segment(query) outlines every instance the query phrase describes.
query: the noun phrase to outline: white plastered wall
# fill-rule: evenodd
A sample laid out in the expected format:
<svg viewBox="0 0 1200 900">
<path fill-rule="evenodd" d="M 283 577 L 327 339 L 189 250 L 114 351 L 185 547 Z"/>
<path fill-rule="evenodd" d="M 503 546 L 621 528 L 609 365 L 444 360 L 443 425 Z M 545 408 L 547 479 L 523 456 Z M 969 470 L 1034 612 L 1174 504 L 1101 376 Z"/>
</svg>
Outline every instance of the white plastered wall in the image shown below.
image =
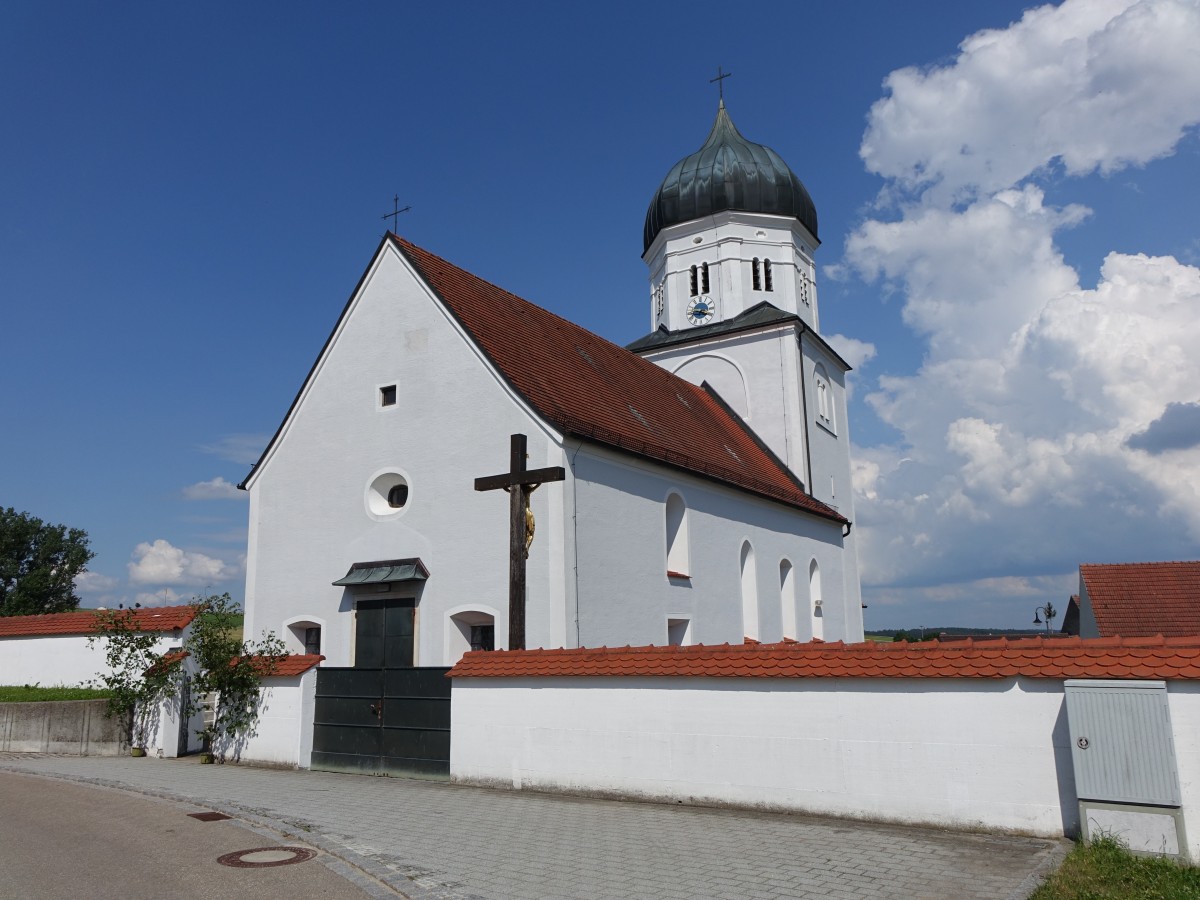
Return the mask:
<svg viewBox="0 0 1200 900">
<path fill-rule="evenodd" d="M 689 639 L 694 643 L 741 643 L 745 635 L 742 611 L 740 553 L 744 540 L 754 547 L 758 596 L 758 640 L 777 641 L 783 637 L 783 614 L 779 567 L 783 558 L 806 574 L 811 560 L 818 559 L 822 574 L 826 612 L 825 640 L 862 641 L 861 618 L 844 614 L 847 593 L 858 603 L 856 570 L 847 581 L 840 524 L 660 465 L 646 463 L 585 443 L 568 454 L 575 478 L 572 487 L 578 509 L 576 551 L 578 555 L 578 645 L 593 647 L 667 643 L 667 619 L 685 617 L 691 620 Z M 673 491 L 688 503 L 689 579 L 667 578 L 665 501 Z M 798 639 L 811 639 L 811 621 L 806 580 L 796 583 Z"/>
<path fill-rule="evenodd" d="M 260 711 L 253 735 L 236 754 L 241 761 L 302 768 L 309 768 L 311 764 L 317 669 L 313 668 L 297 676 L 275 676 L 264 678 L 260 690 Z"/>
<path fill-rule="evenodd" d="M 738 211 L 726 211 L 663 229 L 643 257 L 649 269 L 651 330 L 662 324 L 674 332 L 691 327 L 685 315 L 691 299 L 690 270 L 692 265 L 710 264 L 710 297 L 717 304 L 713 322 L 729 319 L 763 301 L 800 316 L 810 327 L 818 328 L 814 256 L 817 242 L 795 218 Z M 773 291 L 753 290 L 752 259 L 772 260 Z M 663 317 L 658 317 L 653 293 L 658 285 L 664 285 L 665 299 Z M 800 278 L 808 278 L 808 302 L 801 299 Z"/>
<path fill-rule="evenodd" d="M 43 686 L 80 686 L 108 671 L 105 659 L 105 646 L 103 640 L 89 646 L 87 635 L 48 635 L 38 636 L 0 638 L 0 684 L 7 685 L 39 684 Z M 166 634 L 160 637 L 153 651 L 160 654 L 181 647 L 186 635 L 186 630 L 176 635 Z"/>
<path fill-rule="evenodd" d="M 677 346 L 642 355 L 648 360 L 694 384 L 700 384 L 707 380 L 727 404 L 746 421 L 762 441 L 803 481 L 808 482 L 803 403 L 796 373 L 801 371 L 795 324 L 789 323 L 782 327 L 718 337 L 698 345 Z M 740 387 L 731 375 L 721 376 L 722 362 L 741 377 Z M 743 398 L 737 397 L 739 387 Z"/>
<path fill-rule="evenodd" d="M 345 666 L 353 663 L 353 603 L 359 597 L 418 596 L 416 665 L 446 664 L 447 610 L 471 606 L 496 608 L 496 646 L 507 645 L 508 496 L 503 491 L 475 492 L 474 478 L 508 471 L 510 434 L 520 432 L 529 435 L 529 468 L 565 464 L 560 445 L 501 380 L 447 312 L 391 246 L 386 244 L 372 265 L 271 453 L 250 479 L 250 531 L 247 568 L 247 634 L 257 636 L 265 629 L 280 632 L 285 621 L 305 616 L 325 623 L 321 639 L 328 666 Z M 538 533 L 528 561 L 527 646 L 563 646 L 568 602 L 565 554 L 564 493 L 570 485 L 545 484 L 532 495 Z M 431 572 L 429 580 L 384 594 L 332 586 L 354 562 L 419 557 Z M 402 472 L 411 487 L 407 505 L 398 515 L 374 516 L 367 512 L 365 493 L 374 476 L 385 469 Z M 384 408 L 378 403 L 380 386 L 397 385 L 397 404 Z"/>
<path fill-rule="evenodd" d="M 1078 834 L 1079 818 L 1062 680 L 1024 678 L 832 678 L 782 679 L 675 677 L 579 677 L 575 678 L 458 678 L 453 685 L 451 778 L 459 782 L 752 807 L 987 830 L 1008 830 L 1053 836 Z M 1200 731 L 1200 683 L 1171 681 L 1168 690 L 1190 857 L 1200 860 L 1200 750 L 1193 736 Z"/>
</svg>

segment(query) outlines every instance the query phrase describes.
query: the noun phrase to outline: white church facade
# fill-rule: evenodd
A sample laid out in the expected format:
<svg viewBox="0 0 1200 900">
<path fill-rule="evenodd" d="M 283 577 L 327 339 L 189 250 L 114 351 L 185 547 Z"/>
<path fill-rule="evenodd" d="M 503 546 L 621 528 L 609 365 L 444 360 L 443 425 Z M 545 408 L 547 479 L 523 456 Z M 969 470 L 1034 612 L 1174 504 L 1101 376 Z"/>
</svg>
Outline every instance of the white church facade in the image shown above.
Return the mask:
<svg viewBox="0 0 1200 900">
<path fill-rule="evenodd" d="M 722 106 L 706 145 L 671 169 L 647 212 L 644 257 L 650 272 L 651 333 L 623 349 L 390 233 L 382 240 L 274 437 L 242 486 L 250 495 L 246 596 L 246 634 L 274 629 L 294 652 L 321 652 L 329 665 L 451 665 L 468 649 L 508 646 L 509 503 L 503 492 L 476 492 L 474 478 L 507 470 L 511 434 L 528 435 L 528 468 L 563 467 L 565 480 L 543 484 L 531 496 L 536 529 L 527 560 L 526 646 L 561 647 L 835 640 L 861 641 L 863 630 L 851 493 L 844 364 L 819 334 L 813 254 L 818 244 L 815 208 L 803 186 L 777 154 L 740 136 Z"/>
</svg>

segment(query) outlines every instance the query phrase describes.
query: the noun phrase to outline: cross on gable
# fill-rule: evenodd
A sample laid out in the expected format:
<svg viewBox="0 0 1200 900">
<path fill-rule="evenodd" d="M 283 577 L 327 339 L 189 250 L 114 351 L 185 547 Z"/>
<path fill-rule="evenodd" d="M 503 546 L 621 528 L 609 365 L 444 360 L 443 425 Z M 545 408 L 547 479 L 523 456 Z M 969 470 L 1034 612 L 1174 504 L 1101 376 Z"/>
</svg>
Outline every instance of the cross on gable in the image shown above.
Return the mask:
<svg viewBox="0 0 1200 900">
<path fill-rule="evenodd" d="M 403 213 L 411 210 L 411 206 L 407 206 L 402 209 L 398 207 L 398 193 L 394 197 L 394 208 L 393 212 L 380 217 L 385 220 L 392 219 L 392 232 L 398 232 L 398 216 Z"/>
<path fill-rule="evenodd" d="M 509 649 L 525 649 L 526 560 L 533 535 L 532 513 L 529 508 L 529 495 L 543 483 L 565 480 L 565 469 L 560 466 L 530 470 L 526 468 L 527 454 L 527 435 L 513 434 L 510 440 L 510 465 L 509 472 L 476 478 L 474 483 L 475 491 L 504 490 L 510 494 L 509 579 Z"/>
</svg>

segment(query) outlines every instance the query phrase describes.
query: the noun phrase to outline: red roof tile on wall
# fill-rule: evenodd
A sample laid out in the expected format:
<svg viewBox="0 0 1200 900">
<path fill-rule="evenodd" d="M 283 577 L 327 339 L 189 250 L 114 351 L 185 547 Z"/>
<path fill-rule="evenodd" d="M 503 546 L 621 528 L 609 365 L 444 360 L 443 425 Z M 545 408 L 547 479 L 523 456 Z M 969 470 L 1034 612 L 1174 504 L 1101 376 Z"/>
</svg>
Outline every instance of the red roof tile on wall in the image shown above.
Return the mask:
<svg viewBox="0 0 1200 900">
<path fill-rule="evenodd" d="M 664 676 L 755 678 L 1002 678 L 1020 676 L 1035 678 L 1200 679 L 1200 636 L 1158 638 L 1065 638 L 991 639 L 914 643 L 796 643 L 646 647 L 468 652 L 449 673 L 453 678 Z"/>
<path fill-rule="evenodd" d="M 783 466 L 711 394 L 587 330 L 475 276 L 393 234 L 390 238 L 507 380 L 542 417 L 566 433 L 706 476 L 839 522 L 846 518 L 803 491 Z"/>
<path fill-rule="evenodd" d="M 1177 562 L 1110 564 L 1084 564 L 1079 567 L 1101 635 L 1106 636 L 1137 636 L 1157 634 L 1172 636 L 1200 634 L 1200 561 Z"/>
<path fill-rule="evenodd" d="M 0 637 L 66 635 L 77 635 L 90 634 L 96 631 L 97 617 L 105 612 L 129 617 L 139 630 L 158 632 L 172 631 L 186 627 L 194 619 L 195 611 L 191 606 L 149 607 L 139 609 L 102 611 L 93 609 L 53 614 L 24 616 L 0 617 Z"/>
<path fill-rule="evenodd" d="M 258 666 L 260 675 L 267 677 L 283 677 L 299 675 L 318 665 L 326 656 L 318 654 L 294 654 L 285 656 L 269 657 L 258 656 L 249 658 Z M 267 665 L 268 661 L 273 662 L 272 666 Z"/>
</svg>

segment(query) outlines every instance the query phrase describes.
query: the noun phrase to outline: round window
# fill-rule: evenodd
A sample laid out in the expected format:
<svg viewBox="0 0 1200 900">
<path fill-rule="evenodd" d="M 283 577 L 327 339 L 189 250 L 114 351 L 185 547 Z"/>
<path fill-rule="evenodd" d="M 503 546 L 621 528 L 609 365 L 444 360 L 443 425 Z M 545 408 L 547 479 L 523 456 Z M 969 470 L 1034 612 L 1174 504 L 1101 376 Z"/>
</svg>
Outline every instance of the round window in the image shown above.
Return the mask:
<svg viewBox="0 0 1200 900">
<path fill-rule="evenodd" d="M 393 471 L 377 475 L 369 485 L 366 498 L 368 511 L 375 516 L 389 516 L 401 512 L 408 504 L 410 493 L 409 483 L 403 475 Z"/>
</svg>

